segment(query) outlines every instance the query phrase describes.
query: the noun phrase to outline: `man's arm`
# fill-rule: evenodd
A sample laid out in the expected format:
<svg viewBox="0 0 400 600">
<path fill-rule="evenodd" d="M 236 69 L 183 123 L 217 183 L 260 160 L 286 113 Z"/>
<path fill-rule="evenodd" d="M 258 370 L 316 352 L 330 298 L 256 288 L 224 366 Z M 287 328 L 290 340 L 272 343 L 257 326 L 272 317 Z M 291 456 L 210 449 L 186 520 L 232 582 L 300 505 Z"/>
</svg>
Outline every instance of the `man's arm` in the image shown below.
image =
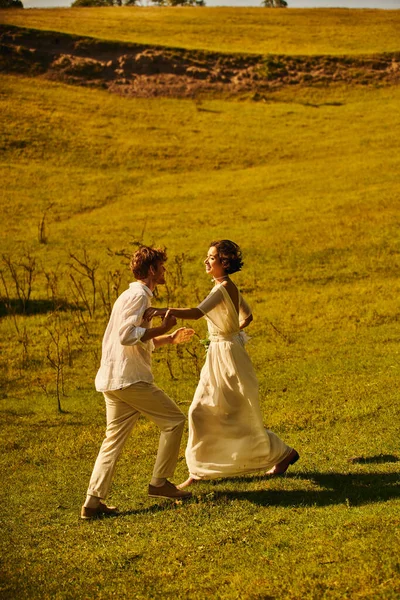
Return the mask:
<svg viewBox="0 0 400 600">
<path fill-rule="evenodd" d="M 133 295 L 135 296 L 125 298 L 124 301 L 119 308 L 118 327 L 118 334 L 120 343 L 124 346 L 133 346 L 140 342 L 146 332 L 146 328 L 142 326 L 143 314 L 147 304 L 147 298 L 140 295 Z M 166 333 L 166 330 L 162 330 L 162 333 Z"/>
<path fill-rule="evenodd" d="M 175 317 L 171 314 L 169 310 L 168 310 L 164 317 L 160 327 L 148 328 L 141 338 L 142 343 L 152 339 L 153 339 L 156 346 L 155 338 L 162 336 L 167 338 L 170 336 L 163 336 L 171 329 L 175 326 L 177 321 Z"/>
</svg>

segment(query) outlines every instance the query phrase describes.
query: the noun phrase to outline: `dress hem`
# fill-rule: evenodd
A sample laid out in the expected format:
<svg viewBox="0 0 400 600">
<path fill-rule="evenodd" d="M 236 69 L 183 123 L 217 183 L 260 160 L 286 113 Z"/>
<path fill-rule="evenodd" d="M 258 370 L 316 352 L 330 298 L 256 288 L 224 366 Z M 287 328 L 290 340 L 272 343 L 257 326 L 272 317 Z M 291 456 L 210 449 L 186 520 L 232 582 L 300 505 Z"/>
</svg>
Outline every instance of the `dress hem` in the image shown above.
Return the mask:
<svg viewBox="0 0 400 600">
<path fill-rule="evenodd" d="M 268 470 L 275 466 L 275 465 L 279 463 L 272 463 L 270 462 L 260 466 L 242 470 L 227 472 L 216 472 L 205 475 L 200 475 L 196 473 L 189 472 L 190 476 L 198 481 L 204 481 L 208 480 L 228 478 L 234 476 L 238 476 L 256 472 L 261 471 Z M 283 461 L 289 455 L 293 448 L 289 447 L 287 451 L 278 462 Z"/>
</svg>

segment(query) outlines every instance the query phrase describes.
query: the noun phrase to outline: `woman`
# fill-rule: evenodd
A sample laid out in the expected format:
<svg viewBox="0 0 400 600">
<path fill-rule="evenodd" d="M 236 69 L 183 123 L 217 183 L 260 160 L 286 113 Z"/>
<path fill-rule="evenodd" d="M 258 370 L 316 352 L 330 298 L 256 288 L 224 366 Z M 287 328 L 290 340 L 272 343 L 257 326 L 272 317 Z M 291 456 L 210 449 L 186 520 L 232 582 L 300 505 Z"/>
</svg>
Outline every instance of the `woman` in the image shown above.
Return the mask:
<svg viewBox="0 0 400 600">
<path fill-rule="evenodd" d="M 247 336 L 242 330 L 250 324 L 253 318 L 249 307 L 232 281 L 230 275 L 240 270 L 243 265 L 242 256 L 239 246 L 228 240 L 212 241 L 205 262 L 206 273 L 213 277 L 214 286 L 210 294 L 195 309 L 169 308 L 170 313 L 178 319 L 196 320 L 204 316 L 207 320 L 210 342 L 205 363 L 202 369 L 199 382 L 189 412 L 189 437 L 186 452 L 186 459 L 190 475 L 188 479 L 178 487 L 185 488 L 196 481 L 230 476 L 262 470 L 267 471 L 267 475 L 281 475 L 298 460 L 299 454 L 287 445 L 274 433 L 264 428 L 258 397 L 258 382 L 250 359 L 244 347 Z M 145 318 L 164 314 L 167 309 L 150 309 Z"/>
</svg>

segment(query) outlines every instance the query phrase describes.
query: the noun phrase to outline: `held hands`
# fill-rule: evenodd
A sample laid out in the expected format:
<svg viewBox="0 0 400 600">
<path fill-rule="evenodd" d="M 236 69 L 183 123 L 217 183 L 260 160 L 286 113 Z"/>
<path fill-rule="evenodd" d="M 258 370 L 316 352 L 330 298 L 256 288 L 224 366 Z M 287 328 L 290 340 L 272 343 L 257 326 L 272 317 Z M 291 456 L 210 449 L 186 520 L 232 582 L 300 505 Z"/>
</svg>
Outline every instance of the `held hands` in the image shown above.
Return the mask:
<svg viewBox="0 0 400 600">
<path fill-rule="evenodd" d="M 155 317 L 159 316 L 164 318 L 168 310 L 167 308 L 156 308 L 150 307 L 145 310 L 145 311 L 143 315 L 143 320 L 147 321 L 151 321 L 152 318 Z"/>
<path fill-rule="evenodd" d="M 156 308 L 150 307 L 143 313 L 143 320 L 148 322 L 152 320 L 153 317 L 162 317 L 163 319 L 161 326 L 167 332 L 177 324 L 177 319 L 171 313 L 168 308 Z M 193 329 L 185 327 L 181 327 L 170 335 L 171 344 L 176 344 L 188 342 L 190 341 L 195 332 Z"/>
<path fill-rule="evenodd" d="M 171 337 L 171 342 L 172 344 L 176 344 L 188 342 L 190 341 L 195 332 L 193 329 L 182 327 L 173 332 L 170 337 Z"/>
</svg>

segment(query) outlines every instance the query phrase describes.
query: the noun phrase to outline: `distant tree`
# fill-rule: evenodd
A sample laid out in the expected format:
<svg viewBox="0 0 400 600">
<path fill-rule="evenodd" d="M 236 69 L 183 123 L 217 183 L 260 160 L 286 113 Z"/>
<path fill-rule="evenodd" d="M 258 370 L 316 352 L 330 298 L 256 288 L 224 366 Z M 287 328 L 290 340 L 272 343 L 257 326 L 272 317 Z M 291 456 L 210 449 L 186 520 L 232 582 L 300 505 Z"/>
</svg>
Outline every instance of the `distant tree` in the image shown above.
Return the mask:
<svg viewBox="0 0 400 600">
<path fill-rule="evenodd" d="M 166 0 L 162 2 L 162 3 L 168 6 L 205 6 L 205 1 L 203 0 Z"/>
<path fill-rule="evenodd" d="M 173 6 L 171 7 L 180 6 L 204 6 L 206 5 L 205 0 L 149 0 L 154 4 L 155 4 L 159 6 Z"/>
<path fill-rule="evenodd" d="M 285 8 L 289 5 L 288 4 L 285 0 L 263 0 L 261 4 L 265 7 L 274 8 Z"/>
<path fill-rule="evenodd" d="M 71 7 L 98 7 L 113 6 L 114 4 L 113 0 L 76 0 L 72 3 Z"/>
<path fill-rule="evenodd" d="M 23 9 L 24 8 L 23 3 L 19 0 L 0 0 L 0 9 L 15 8 L 19 8 Z"/>
<path fill-rule="evenodd" d="M 71 6 L 74 7 L 93 7 L 116 6 L 133 6 L 142 5 L 146 1 L 146 4 L 150 2 L 159 6 L 205 6 L 205 0 L 80 0 L 75 0 Z M 11 0 L 0 0 L 0 2 L 9 1 Z"/>
</svg>

